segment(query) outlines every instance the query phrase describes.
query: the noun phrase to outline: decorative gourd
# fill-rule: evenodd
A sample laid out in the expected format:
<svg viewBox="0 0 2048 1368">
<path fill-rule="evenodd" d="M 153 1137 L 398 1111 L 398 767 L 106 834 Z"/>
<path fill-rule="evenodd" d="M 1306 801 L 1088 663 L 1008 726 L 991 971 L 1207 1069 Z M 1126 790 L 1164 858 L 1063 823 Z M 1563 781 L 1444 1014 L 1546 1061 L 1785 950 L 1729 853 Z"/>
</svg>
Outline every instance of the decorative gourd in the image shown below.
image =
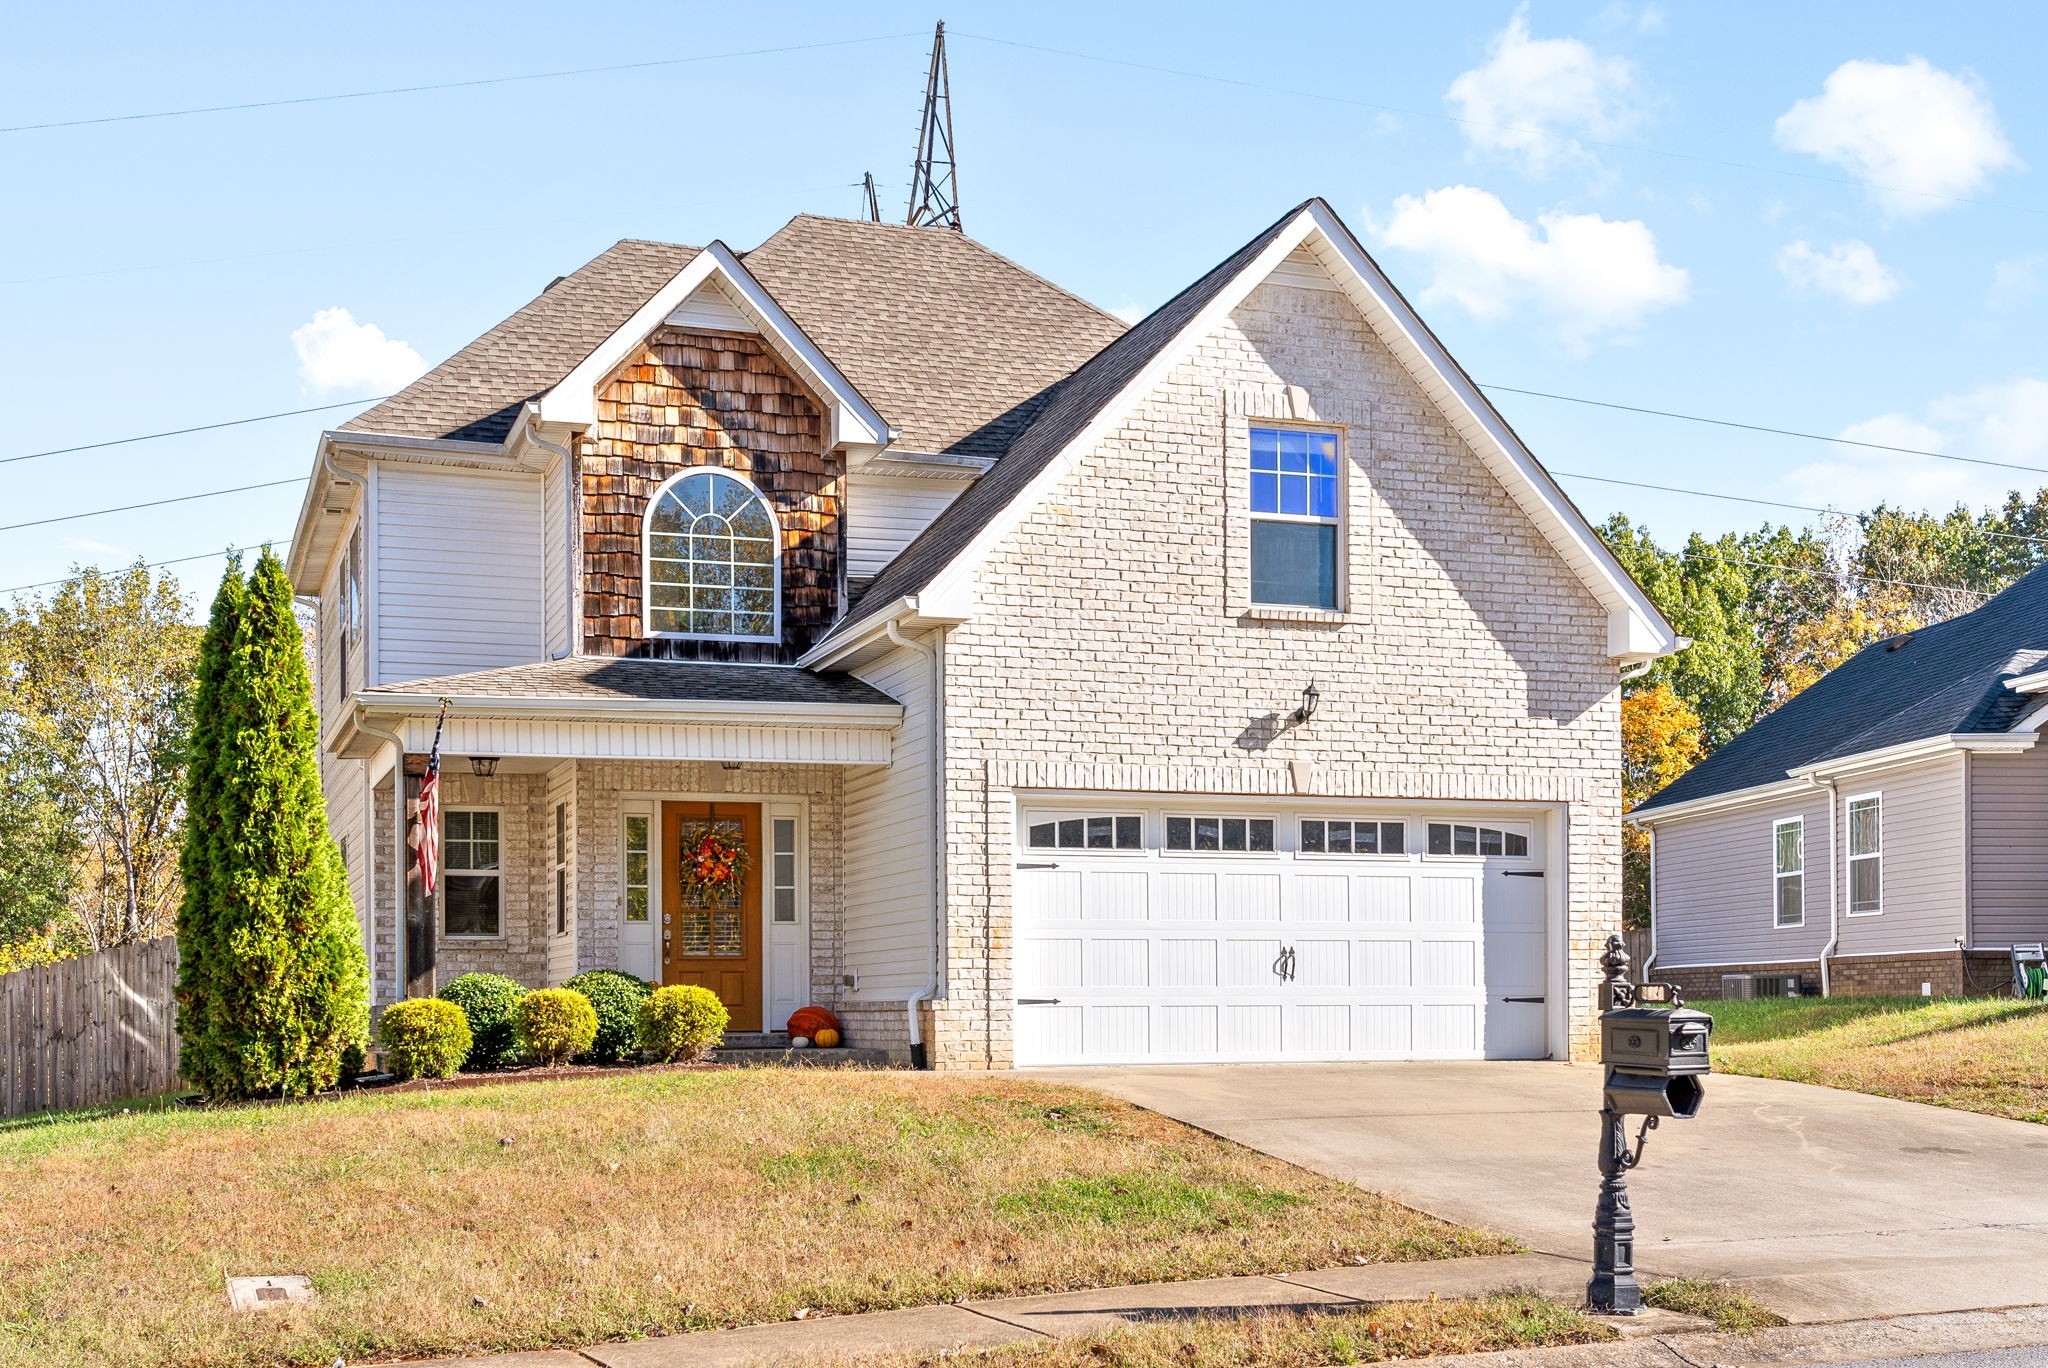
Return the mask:
<svg viewBox="0 0 2048 1368">
<path fill-rule="evenodd" d="M 810 1038 L 803 1036 L 794 1036 L 791 1041 L 791 1048 L 799 1050 L 811 1048 L 812 1042 Z"/>
<path fill-rule="evenodd" d="M 821 1048 L 830 1048 L 837 1047 L 841 1042 L 840 1032 L 830 1027 L 818 1029 L 813 1039 L 815 1045 Z"/>
</svg>

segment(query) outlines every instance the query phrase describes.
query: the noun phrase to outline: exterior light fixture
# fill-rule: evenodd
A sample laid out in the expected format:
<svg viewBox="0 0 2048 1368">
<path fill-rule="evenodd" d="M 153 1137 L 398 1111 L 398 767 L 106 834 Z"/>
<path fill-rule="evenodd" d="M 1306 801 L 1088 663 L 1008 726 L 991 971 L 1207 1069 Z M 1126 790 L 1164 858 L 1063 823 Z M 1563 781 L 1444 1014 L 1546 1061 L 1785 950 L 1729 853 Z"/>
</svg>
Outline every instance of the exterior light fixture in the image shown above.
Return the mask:
<svg viewBox="0 0 2048 1368">
<path fill-rule="evenodd" d="M 482 778 L 489 778 L 493 776 L 499 763 L 499 757 L 491 756 L 474 756 L 470 758 L 471 772 L 476 776 Z"/>
<path fill-rule="evenodd" d="M 727 772 L 738 772 L 742 767 L 742 762 L 734 760 L 721 761 L 721 768 Z"/>
<path fill-rule="evenodd" d="M 1290 726 L 1299 726 L 1308 722 L 1316 713 L 1320 695 L 1313 680 L 1303 691 L 1301 705 L 1289 715 L 1288 722 Z"/>
</svg>

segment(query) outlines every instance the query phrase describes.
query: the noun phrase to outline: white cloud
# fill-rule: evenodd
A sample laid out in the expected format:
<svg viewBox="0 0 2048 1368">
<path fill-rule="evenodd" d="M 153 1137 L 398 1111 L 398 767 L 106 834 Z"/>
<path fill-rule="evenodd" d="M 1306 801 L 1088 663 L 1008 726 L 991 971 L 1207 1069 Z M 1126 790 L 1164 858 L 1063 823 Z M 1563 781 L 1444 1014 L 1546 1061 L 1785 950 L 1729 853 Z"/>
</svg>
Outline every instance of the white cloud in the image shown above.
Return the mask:
<svg viewBox="0 0 2048 1368">
<path fill-rule="evenodd" d="M 1861 447 L 1837 447 L 1829 458 L 1797 468 L 1785 480 L 1802 501 L 1856 511 L 1883 502 L 1907 508 L 1946 511 L 1959 503 L 1978 508 L 2000 503 L 2009 490 L 2031 491 L 2048 485 L 2048 474 L 1965 464 L 1907 452 L 1935 452 L 2020 465 L 2048 467 L 2048 380 L 2022 378 L 1940 398 L 1927 405 L 1923 417 L 1893 412 L 1844 428 L 1841 438 L 1908 450 L 1884 451 Z"/>
<path fill-rule="evenodd" d="M 1842 63 L 1825 81 L 1822 94 L 1799 101 L 1777 120 L 1774 133 L 1780 146 L 1844 168 L 1864 182 L 1888 211 L 1903 216 L 1921 215 L 1947 206 L 1949 198 L 1967 195 L 1982 187 L 1991 172 L 2020 164 L 2001 129 L 1990 100 L 1974 75 L 1945 72 L 1914 56 L 1901 65 L 1857 60 Z"/>
<path fill-rule="evenodd" d="M 1475 187 L 1457 185 L 1397 199 L 1391 218 L 1378 235 L 1386 244 L 1424 257 L 1433 274 L 1422 295 L 1425 300 L 1453 300 L 1478 319 L 1501 319 L 1526 309 L 1549 319 L 1566 348 L 1581 353 L 1595 342 L 1630 329 L 1651 312 L 1683 302 L 1689 294 L 1689 272 L 1659 260 L 1653 232 L 1641 221 L 1604 219 L 1595 214 L 1539 213 L 1534 224 L 1516 218 L 1497 196 Z"/>
<path fill-rule="evenodd" d="M 1896 294 L 1902 283 L 1897 274 L 1881 263 L 1871 245 L 1854 239 L 1834 244 L 1823 251 L 1802 240 L 1789 243 L 1777 252 L 1777 267 L 1795 289 L 1806 291 L 1817 290 L 1856 305 L 1870 305 L 1885 302 Z"/>
<path fill-rule="evenodd" d="M 2038 293 L 2043 283 L 2042 276 L 2043 267 L 2048 264 L 2048 257 L 2035 253 L 1994 263 L 1989 303 L 1992 308 L 2001 310 L 2015 307 Z"/>
<path fill-rule="evenodd" d="M 387 337 L 376 324 L 357 322 L 347 308 L 336 307 L 318 311 L 311 320 L 290 334 L 299 359 L 299 374 L 309 388 L 317 392 L 362 391 L 389 393 L 417 379 L 427 368 L 425 361 L 410 344 Z"/>
<path fill-rule="evenodd" d="M 1638 111 L 1638 78 L 1633 64 L 1621 57 L 1603 56 L 1579 39 L 1532 39 L 1523 13 L 1519 10 L 1493 39 L 1485 63 L 1456 77 L 1446 97 L 1459 111 L 1468 141 L 1476 150 L 1503 155 L 1538 177 L 1569 163 L 1592 161 L 1579 137 L 1612 138 L 1635 121 Z"/>
</svg>

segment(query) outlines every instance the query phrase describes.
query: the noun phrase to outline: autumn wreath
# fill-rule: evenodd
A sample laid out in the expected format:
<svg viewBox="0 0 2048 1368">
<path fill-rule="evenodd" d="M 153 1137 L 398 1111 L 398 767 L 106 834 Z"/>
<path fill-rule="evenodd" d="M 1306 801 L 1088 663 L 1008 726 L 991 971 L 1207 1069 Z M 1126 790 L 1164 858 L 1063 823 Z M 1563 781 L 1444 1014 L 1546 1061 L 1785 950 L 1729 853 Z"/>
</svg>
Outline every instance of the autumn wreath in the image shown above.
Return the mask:
<svg viewBox="0 0 2048 1368">
<path fill-rule="evenodd" d="M 680 878 L 684 897 L 688 903 L 700 906 L 714 905 L 739 885 L 750 862 L 749 852 L 740 837 L 709 828 L 692 841 L 686 843 L 681 856 Z"/>
</svg>

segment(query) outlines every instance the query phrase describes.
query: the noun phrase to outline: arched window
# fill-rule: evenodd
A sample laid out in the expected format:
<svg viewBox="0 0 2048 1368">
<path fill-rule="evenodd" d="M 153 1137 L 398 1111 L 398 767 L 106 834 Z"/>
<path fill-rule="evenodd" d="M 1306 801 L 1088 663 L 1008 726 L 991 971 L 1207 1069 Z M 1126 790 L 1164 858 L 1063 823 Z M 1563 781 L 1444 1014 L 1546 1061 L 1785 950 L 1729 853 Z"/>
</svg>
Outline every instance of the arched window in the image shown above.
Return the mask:
<svg viewBox="0 0 2048 1368">
<path fill-rule="evenodd" d="M 778 640 L 779 579 L 778 528 L 771 509 L 760 493 L 742 477 L 720 469 L 699 469 L 673 478 L 659 490 L 648 508 L 644 551 L 646 627 L 650 634 L 750 640 Z"/>
</svg>

